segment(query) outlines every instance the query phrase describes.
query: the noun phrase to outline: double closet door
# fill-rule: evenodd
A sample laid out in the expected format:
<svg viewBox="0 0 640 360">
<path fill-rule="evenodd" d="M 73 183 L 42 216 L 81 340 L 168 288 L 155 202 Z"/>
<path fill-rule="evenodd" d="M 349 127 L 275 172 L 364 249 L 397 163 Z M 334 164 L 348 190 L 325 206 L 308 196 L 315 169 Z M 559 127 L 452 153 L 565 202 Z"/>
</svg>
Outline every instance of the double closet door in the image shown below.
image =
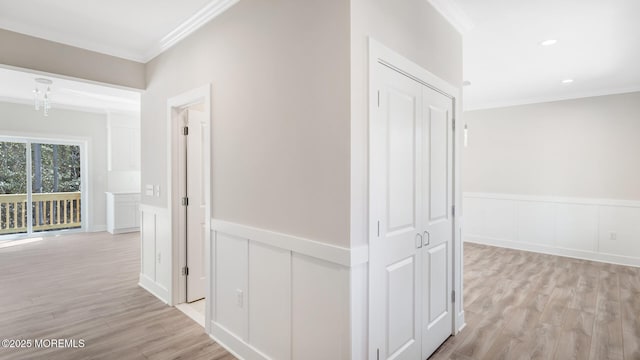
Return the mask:
<svg viewBox="0 0 640 360">
<path fill-rule="evenodd" d="M 453 208 L 453 101 L 450 97 L 379 62 L 376 69 L 377 106 L 373 110 L 370 132 L 370 198 L 374 233 L 370 239 L 370 335 L 372 359 L 426 359 L 453 333 L 452 273 L 453 269 Z"/>
</svg>

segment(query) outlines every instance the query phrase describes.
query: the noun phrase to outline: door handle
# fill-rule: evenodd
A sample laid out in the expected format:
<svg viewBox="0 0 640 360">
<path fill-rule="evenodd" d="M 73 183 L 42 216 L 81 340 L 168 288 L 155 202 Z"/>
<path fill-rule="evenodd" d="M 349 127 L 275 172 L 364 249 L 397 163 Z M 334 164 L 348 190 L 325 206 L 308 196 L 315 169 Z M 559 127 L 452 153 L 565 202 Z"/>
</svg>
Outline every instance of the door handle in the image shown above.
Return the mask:
<svg viewBox="0 0 640 360">
<path fill-rule="evenodd" d="M 422 243 L 423 239 L 421 234 L 417 233 L 416 236 L 415 240 L 416 244 L 416 248 L 420 248 L 422 247 Z"/>
<path fill-rule="evenodd" d="M 424 246 L 428 246 L 430 243 L 430 233 L 428 231 L 424 231 L 424 240 L 425 238 Z"/>
</svg>

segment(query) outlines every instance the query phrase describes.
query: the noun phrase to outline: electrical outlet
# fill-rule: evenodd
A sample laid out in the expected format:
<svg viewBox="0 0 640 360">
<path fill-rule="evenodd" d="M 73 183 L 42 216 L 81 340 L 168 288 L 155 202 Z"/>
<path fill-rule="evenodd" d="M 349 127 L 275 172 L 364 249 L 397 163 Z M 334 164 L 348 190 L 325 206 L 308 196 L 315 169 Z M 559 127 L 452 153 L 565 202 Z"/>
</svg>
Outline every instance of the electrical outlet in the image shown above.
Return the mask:
<svg viewBox="0 0 640 360">
<path fill-rule="evenodd" d="M 237 303 L 238 307 L 242 308 L 243 306 L 243 291 L 239 289 L 236 289 L 236 291 Z"/>
<path fill-rule="evenodd" d="M 146 184 L 148 185 L 145 185 L 145 195 L 148 196 L 154 196 L 154 186 L 150 184 Z"/>
<path fill-rule="evenodd" d="M 160 263 L 161 263 L 161 253 L 158 253 L 157 256 L 157 262 Z"/>
<path fill-rule="evenodd" d="M 617 233 L 615 232 L 610 232 L 609 234 L 610 240 L 617 240 Z"/>
<path fill-rule="evenodd" d="M 160 187 L 159 185 L 155 185 L 154 187 L 155 195 L 156 197 L 160 197 Z"/>
</svg>

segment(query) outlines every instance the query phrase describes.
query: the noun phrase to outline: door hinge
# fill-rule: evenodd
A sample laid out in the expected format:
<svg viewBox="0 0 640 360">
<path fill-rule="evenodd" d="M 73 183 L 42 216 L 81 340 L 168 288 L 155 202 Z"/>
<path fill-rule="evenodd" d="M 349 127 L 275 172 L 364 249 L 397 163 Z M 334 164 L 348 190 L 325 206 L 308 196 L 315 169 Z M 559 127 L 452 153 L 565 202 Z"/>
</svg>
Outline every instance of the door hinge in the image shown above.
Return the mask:
<svg viewBox="0 0 640 360">
<path fill-rule="evenodd" d="M 183 267 L 181 272 L 182 276 L 188 276 L 189 274 L 189 268 L 185 266 L 186 267 Z"/>
<path fill-rule="evenodd" d="M 188 206 L 189 200 L 188 202 L 188 197 L 183 197 L 182 200 L 182 206 Z"/>
<path fill-rule="evenodd" d="M 456 120 L 457 119 L 453 118 L 452 123 L 453 130 L 455 131 L 456 125 Z"/>
<path fill-rule="evenodd" d="M 185 126 L 183 128 L 183 135 L 186 135 L 184 136 L 188 135 L 189 131 L 188 132 L 188 128 L 189 127 Z"/>
<path fill-rule="evenodd" d="M 456 300 L 455 291 L 452 291 L 451 295 L 451 299 L 452 303 L 455 303 Z"/>
<path fill-rule="evenodd" d="M 380 105 L 380 92 L 378 89 L 377 94 L 377 106 L 379 109 Z"/>
<path fill-rule="evenodd" d="M 455 217 L 455 205 L 452 205 L 452 216 Z"/>
<path fill-rule="evenodd" d="M 380 237 L 380 221 L 378 221 L 377 224 L 377 236 Z"/>
</svg>

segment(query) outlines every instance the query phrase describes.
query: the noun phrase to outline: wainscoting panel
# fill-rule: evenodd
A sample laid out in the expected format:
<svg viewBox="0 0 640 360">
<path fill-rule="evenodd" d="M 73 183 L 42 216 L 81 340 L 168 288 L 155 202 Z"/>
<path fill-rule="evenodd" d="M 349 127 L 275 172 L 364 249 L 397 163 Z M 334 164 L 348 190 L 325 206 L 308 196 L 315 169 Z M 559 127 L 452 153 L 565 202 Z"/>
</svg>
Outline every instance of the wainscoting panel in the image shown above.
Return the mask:
<svg viewBox="0 0 640 360">
<path fill-rule="evenodd" d="M 215 313 L 219 324 L 240 338 L 248 339 L 248 313 L 247 308 L 249 304 L 248 281 L 248 240 L 226 234 L 218 233 L 216 241 L 216 256 L 214 262 L 216 276 L 215 281 L 216 308 Z"/>
<path fill-rule="evenodd" d="M 635 208 L 629 207 L 601 206 L 599 210 L 600 219 L 599 236 L 603 241 L 599 243 L 599 251 L 604 253 L 619 254 L 624 254 L 631 257 L 640 258 L 640 207 Z M 614 240 L 611 238 L 615 232 Z"/>
<path fill-rule="evenodd" d="M 292 285 L 293 289 L 292 300 L 292 347 L 293 359 L 316 359 L 320 360 L 329 359 L 348 359 L 350 350 L 349 321 L 349 287 L 349 272 L 338 265 L 303 255 L 293 253 L 292 264 Z"/>
<path fill-rule="evenodd" d="M 169 221 L 167 209 L 146 205 L 140 205 L 140 214 L 141 224 L 140 228 L 141 246 L 141 269 L 139 285 L 147 290 L 166 303 L 169 303 L 170 296 L 169 291 L 171 279 L 170 278 L 170 236 L 168 228 Z"/>
<path fill-rule="evenodd" d="M 352 262 L 360 267 L 367 267 L 367 259 L 361 256 L 367 253 L 367 249 L 348 249 L 292 237 L 284 234 L 280 236 L 276 233 L 212 219 L 212 281 L 212 293 L 208 295 L 212 307 L 210 325 L 212 337 L 235 354 L 245 359 L 353 359 L 350 331 L 350 267 L 343 264 Z"/>
<path fill-rule="evenodd" d="M 466 241 L 593 260 L 609 262 L 627 265 L 640 266 L 640 202 L 621 200 L 543 197 L 505 194 L 464 193 L 465 227 L 463 237 Z"/>
<path fill-rule="evenodd" d="M 251 303 L 249 305 L 249 319 L 251 319 L 251 325 L 249 329 L 249 342 L 270 358 L 287 360 L 291 358 L 291 348 L 289 340 L 291 336 L 291 252 L 286 250 L 250 241 L 249 250 L 249 291 Z"/>
</svg>

